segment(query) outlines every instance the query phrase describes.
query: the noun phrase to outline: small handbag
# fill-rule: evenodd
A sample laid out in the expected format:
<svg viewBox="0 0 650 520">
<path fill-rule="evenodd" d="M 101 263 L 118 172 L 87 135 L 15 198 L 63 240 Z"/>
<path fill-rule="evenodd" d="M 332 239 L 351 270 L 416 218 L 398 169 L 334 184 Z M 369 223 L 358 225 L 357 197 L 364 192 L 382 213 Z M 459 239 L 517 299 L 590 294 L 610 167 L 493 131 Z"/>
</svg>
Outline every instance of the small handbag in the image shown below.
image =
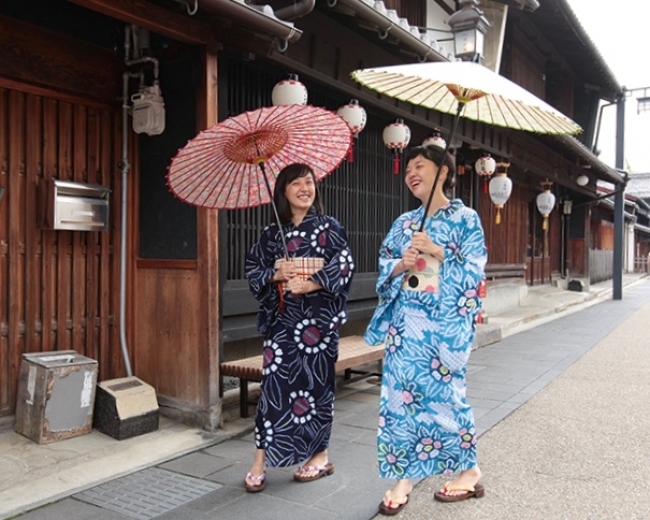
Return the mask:
<svg viewBox="0 0 650 520">
<path fill-rule="evenodd" d="M 304 281 L 308 280 L 310 276 L 323 268 L 325 264 L 324 259 L 320 257 L 299 257 L 290 259 L 296 266 L 297 275 Z M 285 308 L 284 293 L 284 284 L 281 282 L 278 283 L 279 299 L 279 308 L 280 312 L 283 312 Z M 279 269 L 279 263 L 284 259 L 279 259 L 275 261 L 274 268 Z"/>
</svg>

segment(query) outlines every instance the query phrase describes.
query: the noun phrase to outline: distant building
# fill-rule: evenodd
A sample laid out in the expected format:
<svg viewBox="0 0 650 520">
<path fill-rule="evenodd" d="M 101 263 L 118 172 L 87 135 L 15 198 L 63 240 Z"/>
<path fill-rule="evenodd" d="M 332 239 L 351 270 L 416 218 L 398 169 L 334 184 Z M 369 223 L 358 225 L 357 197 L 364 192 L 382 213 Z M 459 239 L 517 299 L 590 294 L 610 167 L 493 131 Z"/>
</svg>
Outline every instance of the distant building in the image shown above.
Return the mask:
<svg viewBox="0 0 650 520">
<path fill-rule="evenodd" d="M 628 181 L 625 193 L 647 201 L 650 200 L 650 172 L 648 173 L 639 173 L 631 174 Z"/>
</svg>

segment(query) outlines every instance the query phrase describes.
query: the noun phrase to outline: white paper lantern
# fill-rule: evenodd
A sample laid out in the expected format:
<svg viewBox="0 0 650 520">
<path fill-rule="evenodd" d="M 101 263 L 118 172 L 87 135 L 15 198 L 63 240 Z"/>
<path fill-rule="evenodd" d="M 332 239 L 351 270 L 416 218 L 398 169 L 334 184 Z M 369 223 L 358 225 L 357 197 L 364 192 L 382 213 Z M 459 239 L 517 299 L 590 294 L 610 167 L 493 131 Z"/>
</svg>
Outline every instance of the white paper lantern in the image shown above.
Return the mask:
<svg viewBox="0 0 650 520">
<path fill-rule="evenodd" d="M 347 122 L 354 136 L 357 137 L 360 132 L 364 129 L 367 121 L 366 111 L 360 106 L 359 101 L 355 99 L 351 99 L 349 103 L 340 107 L 337 111 L 337 114 Z"/>
<path fill-rule="evenodd" d="M 488 178 L 493 175 L 496 169 L 496 162 L 494 158 L 488 153 L 477 160 L 475 164 L 475 170 L 478 175 L 484 178 L 484 193 L 488 193 Z"/>
<path fill-rule="evenodd" d="M 337 111 L 337 114 L 344 119 L 350 128 L 353 138 L 346 157 L 347 161 L 351 163 L 354 161 L 354 140 L 365 127 L 367 120 L 366 112 L 359 104 L 358 100 L 352 98 L 349 103 L 340 107 Z"/>
<path fill-rule="evenodd" d="M 555 205 L 555 196 L 550 190 L 550 183 L 543 183 L 545 188 L 536 198 L 536 204 L 538 211 L 542 214 L 543 218 L 542 229 L 545 230 L 548 228 L 548 217 Z"/>
<path fill-rule="evenodd" d="M 439 132 L 434 132 L 432 136 L 425 138 L 422 144 L 423 147 L 430 146 L 437 146 L 444 150 L 446 147 L 446 142 Z"/>
<path fill-rule="evenodd" d="M 385 146 L 393 151 L 393 174 L 400 174 L 400 162 L 399 155 L 408 144 L 411 137 L 411 132 L 409 127 L 404 123 L 403 119 L 398 118 L 395 122 L 390 124 L 384 128 L 382 136 Z"/>
<path fill-rule="evenodd" d="M 497 210 L 495 220 L 495 224 L 500 224 L 501 220 L 501 210 L 510 197 L 512 190 L 512 181 L 505 172 L 499 172 L 489 181 L 489 195 Z"/>
<path fill-rule="evenodd" d="M 283 105 L 290 105 L 294 104 L 303 105 L 307 105 L 308 95 L 305 85 L 300 82 L 298 76 L 295 74 L 290 74 L 287 80 L 282 80 L 275 85 L 272 91 L 272 103 L 274 106 Z"/>
</svg>

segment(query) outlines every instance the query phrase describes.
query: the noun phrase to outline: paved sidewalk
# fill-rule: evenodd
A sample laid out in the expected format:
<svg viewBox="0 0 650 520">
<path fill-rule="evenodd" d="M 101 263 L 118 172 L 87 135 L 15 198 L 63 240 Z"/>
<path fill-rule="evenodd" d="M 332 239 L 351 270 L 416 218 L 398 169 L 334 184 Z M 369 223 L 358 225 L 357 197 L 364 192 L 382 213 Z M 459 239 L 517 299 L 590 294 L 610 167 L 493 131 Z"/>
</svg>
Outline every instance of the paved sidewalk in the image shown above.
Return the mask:
<svg viewBox="0 0 650 520">
<path fill-rule="evenodd" d="M 431 497 L 445 480 L 438 477 L 428 479 L 415 488 L 408 507 L 398 518 L 412 520 L 458 520 L 540 520 L 650 520 L 650 483 L 647 472 L 650 450 L 650 339 L 648 325 L 650 321 L 650 282 L 627 288 L 623 302 L 607 301 L 574 315 L 508 338 L 489 352 L 476 352 L 473 360 L 474 374 L 468 383 L 474 396 L 488 373 L 501 373 L 501 383 L 490 387 L 497 391 L 511 392 L 510 386 L 543 363 L 554 366 L 509 402 L 531 395 L 531 399 L 484 434 L 479 441 L 479 463 L 484 475 L 486 498 L 454 504 L 437 504 Z M 485 428 L 497 417 L 479 419 Z M 507 355 L 508 350 L 517 349 L 516 359 Z M 539 352 L 548 353 L 547 360 L 540 359 Z M 554 382 L 542 389 L 549 378 Z M 506 413 L 507 400 L 501 410 Z"/>
<path fill-rule="evenodd" d="M 432 490 L 439 485 L 440 478 L 426 479 L 416 487 L 411 502 L 400 518 L 479 518 L 483 519 L 568 518 L 649 518 L 647 478 L 641 474 L 642 460 L 650 460 L 645 433 L 649 424 L 629 420 L 650 402 L 647 387 L 640 388 L 649 366 L 643 348 L 650 348 L 642 333 L 650 317 L 650 281 L 643 280 L 625 287 L 623 301 L 609 301 L 586 307 L 607 296 L 611 282 L 586 294 L 547 289 L 503 324 L 505 340 L 476 350 L 470 360 L 468 396 L 474 406 L 480 437 L 479 452 L 489 498 L 454 505 L 436 504 L 431 500 Z M 338 391 L 330 458 L 336 465 L 335 475 L 306 485 L 292 482 L 291 469 L 269 469 L 267 490 L 254 496 L 244 492 L 242 482 L 253 454 L 252 419 L 228 422 L 217 436 L 168 422 L 161 431 L 120 442 L 96 433 L 42 447 L 11 433 L 0 434 L 0 519 L 60 499 L 23 515 L 19 519 L 124 519 L 128 518 L 193 519 L 334 519 L 367 520 L 374 517 L 383 493 L 392 483 L 377 478 L 376 447 L 376 423 L 379 388 L 373 381 L 361 381 Z M 647 491 L 636 503 L 645 516 L 631 515 L 624 503 L 637 488 Z M 45 459 L 56 451 L 62 456 L 57 475 Z M 603 486 L 620 493 L 619 499 L 605 501 Z M 630 469 L 639 471 L 631 485 L 623 485 Z M 622 513 L 603 515 L 611 503 Z M 571 500 L 573 488 L 579 489 L 582 501 Z M 623 345 L 630 348 L 630 355 L 620 356 Z M 626 277 L 625 284 L 633 283 L 639 277 Z M 619 406 L 620 394 L 626 398 L 625 407 Z M 115 458 L 124 465 L 110 468 Z M 106 453 L 97 458 L 98 446 Z M 588 350 L 590 355 L 574 365 Z M 17 445 L 21 454 L 12 456 Z M 613 382 L 626 381 L 623 388 Z M 505 326 L 519 319 L 517 326 Z M 62 455 L 73 451 L 72 459 Z M 175 435 L 164 433 L 177 428 Z M 621 375 L 630 374 L 629 382 Z"/>
</svg>

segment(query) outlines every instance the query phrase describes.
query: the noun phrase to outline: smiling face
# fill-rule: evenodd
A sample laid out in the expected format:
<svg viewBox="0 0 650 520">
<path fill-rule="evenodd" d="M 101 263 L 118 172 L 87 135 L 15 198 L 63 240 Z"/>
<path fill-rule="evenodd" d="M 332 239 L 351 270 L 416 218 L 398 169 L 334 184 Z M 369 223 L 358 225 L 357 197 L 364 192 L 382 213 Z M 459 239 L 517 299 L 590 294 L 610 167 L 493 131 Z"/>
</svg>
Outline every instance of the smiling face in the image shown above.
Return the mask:
<svg viewBox="0 0 650 520">
<path fill-rule="evenodd" d="M 419 154 L 408 162 L 405 173 L 405 182 L 412 194 L 425 205 L 433 187 L 438 166 L 433 162 Z M 437 191 L 441 191 L 447 174 L 447 168 L 446 166 L 441 169 L 440 177 L 438 182 Z"/>
<path fill-rule="evenodd" d="M 306 175 L 298 177 L 286 184 L 285 192 L 285 196 L 291 208 L 293 214 L 305 214 L 313 204 L 316 196 L 316 186 L 312 173 L 307 173 Z"/>
</svg>

